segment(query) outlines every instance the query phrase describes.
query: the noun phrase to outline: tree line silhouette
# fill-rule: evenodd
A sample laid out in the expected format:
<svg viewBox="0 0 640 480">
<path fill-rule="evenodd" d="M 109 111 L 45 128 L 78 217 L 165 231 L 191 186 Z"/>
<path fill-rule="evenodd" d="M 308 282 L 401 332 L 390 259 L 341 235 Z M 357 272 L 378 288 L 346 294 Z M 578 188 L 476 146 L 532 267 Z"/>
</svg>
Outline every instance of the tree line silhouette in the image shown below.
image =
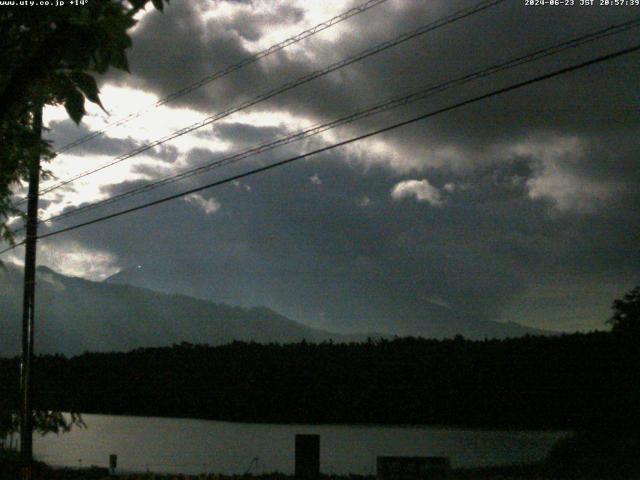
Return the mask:
<svg viewBox="0 0 640 480">
<path fill-rule="evenodd" d="M 598 332 L 550 337 L 533 336 L 502 340 L 468 341 L 459 336 L 448 340 L 405 338 L 346 344 L 323 343 L 271 344 L 267 345 L 239 342 L 217 347 L 184 343 L 170 347 L 139 349 L 125 353 L 87 353 L 69 359 L 61 355 L 40 356 L 36 359 L 34 388 L 36 409 L 92 413 L 183 417 L 252 422 L 357 423 L 434 424 L 490 428 L 634 429 L 640 424 L 640 353 L 635 336 Z M 18 406 L 18 359 L 0 359 L 0 382 L 8 407 Z"/>
</svg>

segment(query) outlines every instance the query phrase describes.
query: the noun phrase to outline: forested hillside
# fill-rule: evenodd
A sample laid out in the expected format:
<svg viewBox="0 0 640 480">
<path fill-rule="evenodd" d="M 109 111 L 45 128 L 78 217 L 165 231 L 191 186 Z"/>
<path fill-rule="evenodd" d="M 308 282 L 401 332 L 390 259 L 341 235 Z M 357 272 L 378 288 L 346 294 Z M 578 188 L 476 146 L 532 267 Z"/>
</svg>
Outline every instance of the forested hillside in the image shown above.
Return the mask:
<svg viewBox="0 0 640 480">
<path fill-rule="evenodd" d="M 164 348 L 139 349 L 128 353 L 87 353 L 76 357 L 46 356 L 37 358 L 35 383 L 36 403 L 41 408 L 92 413 L 188 417 L 258 422 L 422 423 L 487 427 L 550 428 L 625 428 L 640 425 L 640 353 L 636 339 L 606 332 L 555 337 L 530 337 L 506 340 L 469 341 L 459 338 L 441 341 L 410 338 L 354 344 L 310 343 L 262 345 L 238 342 L 224 346 L 182 344 Z M 0 383 L 15 403 L 17 398 L 18 360 L 3 359 L 0 366 Z"/>
</svg>

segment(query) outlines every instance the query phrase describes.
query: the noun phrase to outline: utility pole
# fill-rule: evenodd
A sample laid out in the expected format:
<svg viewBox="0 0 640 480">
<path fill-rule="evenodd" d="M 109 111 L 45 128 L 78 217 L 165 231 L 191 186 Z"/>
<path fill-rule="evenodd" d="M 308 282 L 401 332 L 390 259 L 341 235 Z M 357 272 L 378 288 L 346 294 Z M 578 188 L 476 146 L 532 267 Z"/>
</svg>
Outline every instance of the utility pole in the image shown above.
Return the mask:
<svg viewBox="0 0 640 480">
<path fill-rule="evenodd" d="M 20 426 L 20 448 L 22 464 L 22 480 L 32 480 L 33 451 L 33 441 L 32 436 L 33 428 L 32 383 L 33 377 L 32 366 L 33 362 L 35 302 L 35 270 L 38 215 L 38 202 L 40 167 L 40 145 L 36 148 L 29 159 L 29 176 L 28 199 L 25 250 L 24 285 L 22 329 L 22 350 L 20 383 L 21 391 Z M 35 106 L 33 113 L 33 132 L 40 143 L 42 128 L 42 104 Z"/>
</svg>

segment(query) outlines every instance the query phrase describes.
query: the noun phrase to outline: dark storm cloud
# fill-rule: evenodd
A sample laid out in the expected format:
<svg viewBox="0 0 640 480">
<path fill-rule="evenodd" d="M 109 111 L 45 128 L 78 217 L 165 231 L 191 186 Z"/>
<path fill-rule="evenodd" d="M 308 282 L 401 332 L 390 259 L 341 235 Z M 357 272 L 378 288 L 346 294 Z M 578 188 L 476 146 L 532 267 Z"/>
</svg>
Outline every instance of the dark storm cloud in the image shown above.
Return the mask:
<svg viewBox="0 0 640 480">
<path fill-rule="evenodd" d="M 279 127 L 258 127 L 243 123 L 226 123 L 224 124 L 214 124 L 213 131 L 220 137 L 232 142 L 236 148 L 243 147 L 248 147 L 267 142 L 285 136 L 287 133 L 286 129 Z"/>
<path fill-rule="evenodd" d="M 99 139 L 94 140 L 81 144 L 69 151 L 69 154 L 76 156 L 103 155 L 115 157 L 132 151 L 145 145 L 144 141 L 137 140 L 130 137 L 124 139 L 111 137 L 107 135 L 101 135 Z M 91 133 L 90 129 L 84 124 L 77 125 L 70 120 L 50 121 L 48 139 L 52 141 L 54 149 L 64 146 Z M 154 148 L 145 153 L 154 157 L 154 158 L 168 162 L 172 162 L 176 160 L 178 155 L 178 151 L 174 146 L 165 143 Z"/>
<path fill-rule="evenodd" d="M 549 10 L 524 7 L 520 1 L 505 4 L 442 28 L 320 79 L 307 86 L 272 100 L 264 108 L 281 108 L 304 115 L 329 117 L 395 93 L 405 92 L 529 51 L 536 46 L 548 45 L 578 34 L 630 18 L 633 13 L 631 9 L 557 9 L 551 14 Z M 197 95 L 183 99 L 196 107 L 210 112 L 266 90 L 423 24 L 428 23 L 472 2 L 393 2 L 349 20 L 347 32 L 335 43 L 315 37 L 303 43 L 304 50 L 285 50 L 258 64 L 215 82 Z M 202 22 L 193 3 L 178 3 L 164 15 L 147 16 L 135 36 L 136 47 L 132 53 L 133 73 L 148 87 L 164 95 L 248 55 L 234 29 L 234 18 L 220 24 L 213 20 Z M 510 126 L 516 117 L 516 126 L 547 125 L 561 112 L 576 124 L 584 123 L 585 116 L 596 122 L 593 114 L 608 115 L 612 111 L 629 105 L 628 99 L 638 99 L 636 90 L 624 85 L 620 78 L 631 78 L 640 71 L 636 61 L 619 61 L 574 77 L 565 77 L 511 96 L 506 109 L 501 103 L 491 109 L 492 126 Z M 520 69 L 525 75 L 627 45 L 635 38 L 632 32 L 606 42 L 598 42 L 580 50 L 565 53 L 560 61 L 553 60 Z M 484 104 L 464 113 L 466 118 L 477 118 L 488 113 Z M 271 24 L 256 13 L 254 21 L 258 28 L 265 29 Z M 495 129 L 472 121 L 479 135 Z M 159 42 L 157 31 L 170 32 L 168 42 Z M 443 129 L 450 124 L 459 125 L 457 118 L 442 122 Z M 493 79 L 483 86 L 495 87 L 497 80 Z M 603 94 L 615 87 L 615 96 Z M 588 88 L 579 89 L 574 86 L 587 83 Z M 150 61 L 162 56 L 162 61 Z"/>
<path fill-rule="evenodd" d="M 468 319 L 496 319 L 501 309 L 522 294 L 531 277 L 559 269 L 566 274 L 580 274 L 587 260 L 592 273 L 629 271 L 629 251 L 624 239 L 622 218 L 630 215 L 606 211 L 587 219 L 559 220 L 549 216 L 546 202 L 529 200 L 524 180 L 533 174 L 525 158 L 462 175 L 433 171 L 428 177 L 432 185 L 440 190 L 445 201 L 439 208 L 410 199 L 395 201 L 389 196 L 394 185 L 413 176 L 390 175 L 385 168 L 356 166 L 338 152 L 202 193 L 203 200 L 212 198 L 222 206 L 212 215 L 206 215 L 194 204 L 178 201 L 72 234 L 80 243 L 115 253 L 122 267 L 143 264 L 157 287 L 235 304 L 269 306 L 297 319 L 334 328 L 420 333 L 437 297 Z M 156 191 L 157 198 L 206 182 L 205 178 Z M 104 190 L 112 195 L 136 186 L 141 182 L 129 182 Z M 221 178 L 236 170 L 224 170 L 207 179 Z M 451 193 L 443 188 L 449 183 L 456 185 Z M 278 159 L 286 155 L 273 153 L 269 158 Z"/>
<path fill-rule="evenodd" d="M 297 23 L 304 17 L 304 13 L 301 9 L 285 5 L 278 5 L 271 11 L 266 14 L 262 14 L 256 15 L 253 11 L 249 9 L 241 11 L 235 14 L 229 22 L 240 36 L 250 41 L 258 41 L 262 36 L 264 31 L 280 24 Z"/>
<path fill-rule="evenodd" d="M 253 109 L 286 112 L 317 119 L 327 120 L 398 94 L 405 94 L 548 45 L 631 18 L 634 9 L 584 7 L 550 9 L 525 7 L 521 2 L 511 1 L 425 35 L 268 101 Z M 384 138 L 411 169 L 434 166 L 433 149 L 454 147 L 459 154 L 452 165 L 474 168 L 484 161 L 496 161 L 495 155 L 477 154 L 499 143 L 544 139 L 547 135 L 576 136 L 610 151 L 610 156 L 617 157 L 616 149 L 624 147 L 638 129 L 638 116 L 633 113 L 639 95 L 632 80 L 640 75 L 640 63 L 629 57 L 540 84 L 462 109 L 393 133 Z M 320 36 L 302 42 L 302 49 L 288 49 L 220 80 L 179 100 L 208 113 L 221 110 L 399 34 L 431 22 L 474 2 L 464 1 L 435 2 L 390 2 L 349 20 L 340 39 L 332 42 Z M 132 60 L 136 81 L 162 95 L 248 56 L 234 25 L 238 18 L 247 19 L 247 10 L 223 22 L 215 20 L 203 21 L 196 3 L 177 3 L 164 15 L 147 16 L 136 33 Z M 635 29 L 624 34 L 521 67 L 510 73 L 486 79 L 381 117 L 359 122 L 351 130 L 360 131 L 425 112 L 522 79 L 628 45 L 636 38 Z M 270 27 L 272 19 L 257 11 L 252 20 L 259 31 Z M 633 167 L 634 160 L 625 157 L 621 169 L 608 170 L 608 176 Z M 600 159 L 584 156 L 578 164 L 564 167 L 580 170 L 582 163 L 598 163 Z M 168 44 L 159 41 L 157 31 L 170 32 Z"/>
<path fill-rule="evenodd" d="M 222 206 L 216 214 L 204 217 L 198 208 L 185 202 L 177 202 L 121 223 L 116 221 L 107 229 L 99 227 L 74 234 L 81 242 L 116 253 L 123 265 L 151 265 L 155 276 L 185 292 L 236 304 L 266 304 L 300 320 L 329 322 L 334 327 L 419 332 L 425 309 L 433 308 L 430 298 L 439 296 L 473 318 L 487 318 L 493 314 L 496 297 L 511 297 L 519 288 L 517 278 L 513 278 L 506 266 L 497 264 L 487 251 L 467 243 L 459 234 L 464 229 L 458 218 L 449 219 L 448 209 L 434 209 L 422 203 L 390 201 L 389 194 L 393 184 L 381 169 L 365 170 L 349 168 L 340 157 L 323 159 L 270 173 L 237 186 L 231 185 L 202 195 L 209 199 L 211 194 Z M 365 207 L 359 202 L 366 195 L 372 203 Z M 497 294 L 495 285 L 498 278 L 503 283 Z M 320 177 L 322 184 L 311 182 L 313 176 Z"/>
<path fill-rule="evenodd" d="M 637 239 L 640 235 L 639 154 L 636 81 L 640 68 L 636 55 L 485 102 L 380 137 L 390 147 L 382 152 L 340 150 L 200 194 L 203 201 L 214 199 L 221 207 L 207 216 L 197 202 L 178 201 L 72 233 L 67 239 L 114 253 L 122 267 L 141 264 L 150 269 L 159 287 L 234 304 L 266 305 L 298 319 L 337 328 L 419 333 L 437 297 L 468 318 L 497 319 L 506 306 L 523 300 L 530 288 L 572 283 L 576 278 L 589 285 L 605 282 L 627 290 L 638 277 Z M 331 119 L 394 94 L 405 93 L 630 17 L 635 11 L 623 8 L 528 8 L 513 0 L 497 8 L 451 25 L 263 104 L 259 110 L 290 113 L 317 121 Z M 277 11 L 253 16 L 244 9 L 229 20 L 202 20 L 201 3 L 173 1 L 163 15 L 147 15 L 135 34 L 131 61 L 134 85 L 165 95 L 248 55 L 242 40 L 258 38 L 274 21 Z M 178 101 L 210 114 L 365 48 L 440 17 L 473 2 L 435 1 L 431 2 L 391 2 L 352 19 L 337 43 L 321 37 L 304 41 L 303 48 L 284 52 L 218 81 Z M 632 33 L 523 68 L 356 125 L 341 133 L 345 136 L 427 111 L 546 71 L 631 44 Z M 233 151 L 283 134 L 285 128 L 234 124 L 215 124 L 208 132 L 234 145 Z M 439 191 L 443 203 L 437 207 L 414 196 L 393 200 L 390 193 L 401 181 L 426 181 Z M 247 162 L 145 196 L 150 199 L 246 169 Z M 566 305 L 609 305 L 611 298 L 592 299 L 584 292 L 567 290 Z M 196 148 L 185 157 L 192 166 L 219 154 Z M 261 156 L 256 163 L 285 158 L 301 147 L 289 146 L 284 151 Z M 138 184 L 130 181 L 105 190 L 115 194 Z M 295 23 L 301 14 L 294 10 L 279 21 Z M 147 175 L 162 176 L 164 171 L 145 166 Z M 532 314 L 520 319 L 534 323 L 542 319 Z"/>
<path fill-rule="evenodd" d="M 134 78 L 145 88 L 151 89 L 162 96 L 222 69 L 252 55 L 242 45 L 243 39 L 254 40 L 260 37 L 263 30 L 276 26 L 280 23 L 295 22 L 300 16 L 300 10 L 285 5 L 276 7 L 269 14 L 259 15 L 259 22 L 251 22 L 250 17 L 255 16 L 248 10 L 240 11 L 230 19 L 202 21 L 203 8 L 211 6 L 209 2 L 180 2 L 166 11 L 167 15 L 154 15 L 152 19 L 144 19 L 134 36 L 137 47 L 131 52 L 130 63 Z M 246 92 L 256 92 L 265 87 L 265 72 L 253 66 L 243 70 L 253 72 L 251 76 L 240 76 L 233 74 L 217 82 L 216 89 L 206 86 L 181 99 L 176 103 L 189 105 L 205 111 L 211 111 L 224 105 L 228 100 L 240 98 L 238 88 Z M 164 42 L 158 44 L 158 32 L 163 32 Z M 116 76 L 122 82 L 123 76 Z"/>
</svg>

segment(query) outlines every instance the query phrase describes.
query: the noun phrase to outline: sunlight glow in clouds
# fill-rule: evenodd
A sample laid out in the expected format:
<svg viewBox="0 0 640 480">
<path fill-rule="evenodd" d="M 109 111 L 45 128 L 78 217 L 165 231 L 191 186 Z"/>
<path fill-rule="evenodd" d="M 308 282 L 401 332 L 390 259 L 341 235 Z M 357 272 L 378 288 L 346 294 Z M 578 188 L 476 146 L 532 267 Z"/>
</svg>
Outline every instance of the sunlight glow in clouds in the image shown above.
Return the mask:
<svg viewBox="0 0 640 480">
<path fill-rule="evenodd" d="M 156 159 L 153 150 L 148 151 L 74 182 L 67 187 L 43 196 L 52 202 L 40 212 L 43 218 L 58 214 L 66 208 L 106 198 L 103 187 L 134 180 L 153 180 L 157 178 L 140 172 L 139 167 L 152 167 L 159 173 L 163 171 L 164 176 L 191 166 L 187 154 L 197 148 L 210 151 L 212 159 L 217 155 L 237 150 L 233 142 L 217 135 L 214 126 L 219 125 L 242 123 L 258 128 L 265 127 L 277 127 L 292 131 L 310 127 L 313 123 L 308 119 L 282 111 L 256 112 L 247 111 L 238 113 L 164 144 L 177 149 L 178 157 L 173 163 Z M 174 108 L 170 103 L 121 126 L 109 128 L 107 133 L 87 144 L 113 139 L 130 140 L 140 146 L 163 137 L 185 126 L 200 122 L 205 116 L 200 112 L 184 108 Z M 60 154 L 46 167 L 53 173 L 53 179 L 42 183 L 44 187 L 112 161 L 116 156 L 128 153 L 128 149 L 114 152 L 113 156 L 101 154 L 77 154 L 75 150 Z M 101 91 L 101 99 L 108 111 L 133 112 L 143 110 L 156 102 L 159 97 L 136 89 L 106 85 Z M 125 117 L 127 112 L 116 117 L 106 115 L 97 105 L 86 102 L 87 114 L 83 119 L 82 125 L 92 131 L 104 129 L 109 123 Z M 215 213 L 221 205 L 215 200 L 192 196 L 186 201 L 199 207 L 208 215 Z M 63 106 L 45 108 L 45 123 L 69 121 Z M 78 127 L 76 138 L 82 137 L 87 130 Z M 64 196 L 58 195 L 63 190 Z"/>
<path fill-rule="evenodd" d="M 116 184 L 121 182 L 145 179 L 151 179 L 148 175 L 132 171 L 133 167 L 143 165 L 156 165 L 158 161 L 150 157 L 139 156 L 135 163 L 129 164 L 123 162 L 74 182 L 67 187 L 63 187 L 43 196 L 44 200 L 50 198 L 51 202 L 42 212 L 44 216 L 54 215 L 61 212 L 65 208 L 87 202 L 92 202 L 106 198 L 107 194 L 100 189 L 105 186 Z M 65 179 L 71 175 L 94 167 L 109 161 L 113 157 L 101 156 L 82 157 L 69 155 L 61 156 L 53 160 L 51 169 L 59 179 Z M 52 180 L 44 185 L 56 184 L 57 180 Z M 63 192 L 62 196 L 58 195 Z"/>
<path fill-rule="evenodd" d="M 171 104 L 167 104 L 160 107 L 150 107 L 160 99 L 155 95 L 133 88 L 105 85 L 102 89 L 100 95 L 102 103 L 111 114 L 107 114 L 96 105 L 90 102 L 85 102 L 87 114 L 82 121 L 82 126 L 92 131 L 99 131 L 133 113 L 145 111 L 145 114 L 122 125 L 108 127 L 107 133 L 89 143 L 98 142 L 104 138 L 112 138 L 123 139 L 131 138 L 147 143 L 161 138 L 188 125 L 194 124 L 202 120 L 205 116 L 200 112 L 183 107 L 178 108 Z M 186 135 L 171 141 L 171 145 L 175 146 L 181 151 L 187 151 L 195 146 L 217 150 L 223 150 L 229 146 L 212 135 L 205 137 L 200 137 L 193 135 Z M 53 121 L 61 121 L 69 119 L 63 106 L 46 108 L 44 118 L 46 125 Z M 84 129 L 78 128 L 77 138 L 82 137 L 84 133 Z"/>
<path fill-rule="evenodd" d="M 76 276 L 95 281 L 100 281 L 114 274 L 119 270 L 116 256 L 108 252 L 89 248 L 79 243 L 66 241 L 68 242 L 51 244 L 46 242 L 40 242 L 38 249 L 38 263 L 46 265 L 55 271 L 70 276 Z"/>
<path fill-rule="evenodd" d="M 545 138 L 532 139 L 512 145 L 511 149 L 514 154 L 525 157 L 529 157 L 533 160 L 534 176 L 525 182 L 530 199 L 549 199 L 559 212 L 591 213 L 595 211 L 614 194 L 617 188 L 615 183 L 590 178 L 585 174 L 579 171 L 578 167 L 587 154 L 587 141 L 574 136 L 553 136 Z"/>
<path fill-rule="evenodd" d="M 203 298 L 249 306 L 263 304 L 287 315 L 347 331 L 379 325 L 392 331 L 395 318 L 414 319 L 416 331 L 434 304 L 471 311 L 480 318 L 495 318 L 511 302 L 516 305 L 500 319 L 549 326 L 564 314 L 567 325 L 592 325 L 629 277 L 635 253 L 627 240 L 638 231 L 636 204 L 637 119 L 628 110 L 634 99 L 635 62 L 603 66 L 600 75 L 578 74 L 570 91 L 564 89 L 567 83 L 543 84 L 503 97 L 338 148 L 246 182 L 235 181 L 227 191 L 201 191 L 164 208 L 171 225 L 192 221 L 189 231 L 165 230 L 164 241 L 147 242 L 161 209 L 121 221 L 124 228 L 83 229 L 42 242 L 47 251 L 39 260 L 64 273 L 97 279 L 117 271 L 119 261 L 134 265 L 163 261 L 168 268 L 147 274 Z M 423 37 L 202 128 L 47 195 L 40 216 L 131 189 L 130 182 L 151 181 L 225 157 L 319 123 L 326 123 L 394 96 L 414 91 L 421 82 L 447 80 L 516 55 L 525 54 L 545 38 L 562 40 L 572 35 L 563 24 L 587 31 L 620 21 L 622 9 L 601 10 L 603 15 L 563 11 L 550 24 L 545 13 L 529 11 L 514 1 Z M 47 109 L 45 117 L 59 146 L 154 104 L 158 99 L 359 4 L 366 0 L 175 0 L 161 14 L 150 7 L 133 33 L 132 74 L 102 79 L 101 97 L 109 115 L 91 103 L 80 127 L 74 127 L 63 107 Z M 76 175 L 287 82 L 410 29 L 450 14 L 459 2 L 392 0 L 306 39 L 175 102 L 171 102 L 53 160 L 48 166 L 59 180 Z M 470 94 L 466 86 L 423 103 L 414 103 L 243 160 L 228 170 L 237 173 L 323 147 L 417 116 Z M 266 286 L 242 273 L 256 270 L 275 277 L 290 267 L 291 245 L 305 245 L 295 253 L 295 267 L 311 281 L 282 280 Z M 564 307 L 544 306 L 562 300 L 546 295 L 579 264 L 585 269 L 584 288 L 566 291 Z M 236 267 L 220 290 L 193 272 L 213 270 L 232 259 Z M 188 246 L 204 237 L 214 242 L 208 255 L 194 258 Z M 99 216 L 97 211 L 46 226 L 50 230 Z M 344 295 L 334 289 L 336 278 L 355 287 Z M 399 309 L 390 309 L 387 293 L 395 289 L 407 294 L 393 298 Z M 156 197 L 147 194 L 133 197 L 130 206 Z M 499 35 L 476 35 L 479 27 L 496 30 Z M 545 71 L 542 65 L 532 65 L 530 73 Z M 352 257 L 368 259 L 353 267 Z M 592 95 L 592 91 L 616 93 L 610 96 Z M 471 88 L 490 88 L 491 80 Z M 544 286 L 542 294 L 526 288 Z M 189 190 L 176 182 L 175 192 Z M 605 283 L 615 287 L 598 294 Z M 242 212 L 243 222 L 230 221 Z M 557 62 L 573 62 L 568 54 Z M 442 271 L 443 281 L 430 273 Z"/>
<path fill-rule="evenodd" d="M 526 183 L 530 199 L 550 198 L 557 209 L 561 212 L 573 211 L 579 213 L 589 213 L 593 212 L 611 197 L 616 189 L 616 184 L 599 182 L 565 169 L 562 163 L 550 162 L 542 162 L 536 177 L 529 179 Z"/>
<path fill-rule="evenodd" d="M 391 192 L 391 197 L 395 200 L 400 200 L 406 198 L 414 197 L 419 202 L 426 202 L 433 206 L 441 206 L 443 202 L 440 192 L 437 188 L 432 186 L 426 178 L 421 180 L 408 180 L 400 182 L 394 186 Z"/>
<path fill-rule="evenodd" d="M 242 123 L 249 124 L 255 127 L 286 127 L 292 131 L 309 128 L 315 124 L 307 118 L 285 110 L 270 110 L 268 111 L 242 111 L 235 113 L 231 116 L 217 123 L 223 124 L 228 123 Z"/>
<path fill-rule="evenodd" d="M 358 1 L 348 3 L 341 0 L 328 0 L 318 1 L 299 0 L 295 1 L 277 2 L 282 6 L 300 10 L 304 12 L 302 18 L 279 20 L 283 22 L 261 30 L 259 38 L 253 41 L 243 38 L 243 46 L 252 53 L 256 53 L 297 34 L 302 31 L 329 19 L 345 11 L 352 5 L 362 3 Z M 244 10 L 249 12 L 252 16 L 261 15 L 268 15 L 276 9 L 275 2 L 255 1 L 249 5 L 235 4 L 228 2 L 220 2 L 220 7 L 208 10 L 203 16 L 204 19 L 224 19 L 229 20 Z M 339 40 L 350 28 L 344 21 L 320 33 L 315 37 L 315 41 L 332 42 Z M 304 42 L 290 46 L 283 53 L 289 56 L 302 54 L 306 56 L 313 55 L 310 50 L 304 48 Z"/>
<path fill-rule="evenodd" d="M 63 200 L 57 198 L 58 190 L 46 197 L 53 201 L 43 212 L 44 216 L 54 215 L 68 207 L 105 198 L 106 194 L 100 191 L 102 187 L 128 181 L 154 178 L 135 170 L 141 166 L 154 167 L 159 171 L 165 165 L 170 169 L 164 174 L 169 174 L 186 166 L 184 154 L 195 148 L 207 149 L 214 153 L 223 152 L 231 148 L 232 144 L 217 137 L 210 127 L 206 135 L 201 134 L 206 128 L 168 142 L 167 145 L 178 149 L 178 159 L 172 164 L 156 160 L 153 150 L 148 151 L 74 182 L 64 189 Z M 137 119 L 115 128 L 110 128 L 106 134 L 85 144 L 89 147 L 94 143 L 110 139 L 133 140 L 135 145 L 142 145 L 158 139 L 180 128 L 201 120 L 204 116 L 199 112 L 183 108 L 175 108 L 168 105 L 157 108 Z M 129 149 L 114 151 L 113 155 L 97 154 L 78 154 L 76 149 L 62 153 L 46 166 L 53 175 L 53 179 L 42 183 L 45 188 L 60 181 L 100 166 L 113 160 L 116 156 L 128 153 Z M 158 100 L 157 96 L 133 89 L 106 85 L 102 90 L 101 97 L 104 106 L 111 111 L 124 112 L 135 112 L 144 109 Z M 83 119 L 82 125 L 92 131 L 102 130 L 110 122 L 115 121 L 127 115 L 109 117 L 96 105 L 86 101 L 87 114 Z M 44 118 L 45 123 L 69 121 L 64 107 L 46 107 Z M 78 127 L 76 138 L 82 137 L 87 131 Z M 271 115 L 269 121 L 275 121 Z"/>
<path fill-rule="evenodd" d="M 188 203 L 196 206 L 202 210 L 207 216 L 211 215 L 218 211 L 221 207 L 221 204 L 214 198 L 205 199 L 203 196 L 197 193 L 193 193 L 183 198 Z"/>
</svg>

